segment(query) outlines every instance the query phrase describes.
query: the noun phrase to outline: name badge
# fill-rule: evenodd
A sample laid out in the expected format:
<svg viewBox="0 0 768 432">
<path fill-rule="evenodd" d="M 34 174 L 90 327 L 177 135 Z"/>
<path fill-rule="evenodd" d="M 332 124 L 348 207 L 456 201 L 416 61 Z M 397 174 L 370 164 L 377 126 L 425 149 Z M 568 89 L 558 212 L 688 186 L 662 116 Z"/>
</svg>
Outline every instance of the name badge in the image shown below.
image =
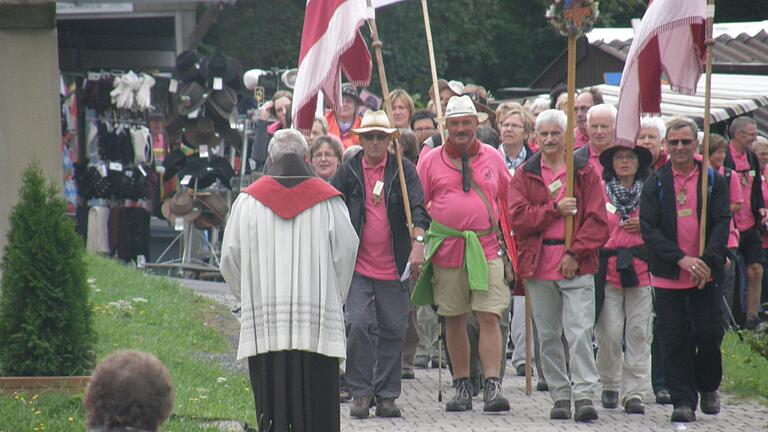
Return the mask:
<svg viewBox="0 0 768 432">
<path fill-rule="evenodd" d="M 606 205 L 606 209 L 609 213 L 614 214 L 615 214 L 617 210 L 616 206 L 609 202 L 607 202 Z"/>
<path fill-rule="evenodd" d="M 687 208 L 683 209 L 679 209 L 677 213 L 678 217 L 682 218 L 683 217 L 688 217 L 692 215 L 692 211 L 690 208 Z"/>
<path fill-rule="evenodd" d="M 558 179 L 557 179 L 548 186 L 548 188 L 551 193 L 554 193 L 559 190 L 562 186 L 562 182 Z"/>
</svg>

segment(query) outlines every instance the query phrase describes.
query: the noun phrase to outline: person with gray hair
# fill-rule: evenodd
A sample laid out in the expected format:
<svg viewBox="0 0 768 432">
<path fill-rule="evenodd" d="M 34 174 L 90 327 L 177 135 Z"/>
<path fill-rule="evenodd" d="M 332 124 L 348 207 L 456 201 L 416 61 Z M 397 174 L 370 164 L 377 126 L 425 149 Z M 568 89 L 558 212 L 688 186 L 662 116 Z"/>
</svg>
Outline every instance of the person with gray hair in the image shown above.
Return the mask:
<svg viewBox="0 0 768 432">
<path fill-rule="evenodd" d="M 667 160 L 666 152 L 663 150 L 662 141 L 666 134 L 666 126 L 664 120 L 659 116 L 646 116 L 640 118 L 640 129 L 635 144 L 638 146 L 643 147 L 650 151 L 652 156 L 651 169 L 658 170 Z"/>
<path fill-rule="evenodd" d="M 540 151 L 519 168 L 512 179 L 509 197 L 509 219 L 517 241 L 519 270 L 518 280 L 526 280 L 539 337 L 543 370 L 554 404 L 550 414 L 551 419 L 568 420 L 571 416 L 571 404 L 573 399 L 575 408 L 574 419 L 578 422 L 588 422 L 598 418 L 592 399 L 597 387 L 598 376 L 592 348 L 593 327 L 595 320 L 595 296 L 594 275 L 598 269 L 598 251 L 608 239 L 609 230 L 601 188 L 601 180 L 584 155 L 574 157 L 574 197 L 566 197 L 565 139 L 567 120 L 564 112 L 546 109 L 536 119 L 536 130 Z M 569 249 L 565 245 L 565 218 L 573 215 L 573 238 Z M 564 333 L 570 353 L 570 360 L 567 366 L 564 345 L 561 338 Z"/>
<path fill-rule="evenodd" d="M 589 162 L 600 177 L 602 178 L 603 167 L 599 160 L 600 153 L 606 149 L 614 145 L 616 116 L 617 116 L 617 109 L 613 105 L 607 104 L 597 104 L 588 109 L 586 116 L 587 126 L 587 131 L 589 138 L 589 145 L 580 148 L 576 153 L 583 157 L 588 158 Z"/>
<path fill-rule="evenodd" d="M 758 310 L 760 302 L 764 255 L 762 247 L 761 230 L 768 221 L 768 215 L 762 193 L 762 178 L 758 160 L 751 147 L 757 137 L 757 131 L 755 119 L 745 116 L 735 118 L 729 128 L 731 139 L 727 152 L 724 166 L 731 169 L 738 175 L 742 188 L 742 193 L 744 200 L 742 207 L 733 217 L 740 234 L 739 251 L 744 259 L 747 269 L 746 315 L 744 326 L 750 330 L 754 330 L 760 322 L 758 315 Z"/>
<path fill-rule="evenodd" d="M 289 431 L 340 431 L 339 380 L 340 365 L 346 357 L 343 306 L 352 278 L 359 239 L 349 219 L 349 214 L 340 192 L 313 174 L 308 161 L 307 143 L 301 133 L 295 130 L 280 130 L 275 133 L 268 148 L 271 165 L 266 174 L 244 189 L 232 205 L 223 237 L 220 270 L 227 284 L 241 305 L 241 324 L 237 360 L 247 359 L 260 430 Z"/>
</svg>

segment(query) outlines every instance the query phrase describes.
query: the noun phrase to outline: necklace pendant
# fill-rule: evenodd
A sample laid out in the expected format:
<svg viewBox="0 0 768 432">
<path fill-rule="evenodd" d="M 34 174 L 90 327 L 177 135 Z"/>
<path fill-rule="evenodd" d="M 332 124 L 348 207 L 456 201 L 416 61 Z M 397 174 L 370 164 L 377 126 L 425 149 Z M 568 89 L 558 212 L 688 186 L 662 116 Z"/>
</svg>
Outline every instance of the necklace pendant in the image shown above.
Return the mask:
<svg viewBox="0 0 768 432">
<path fill-rule="evenodd" d="M 680 206 L 684 206 L 685 205 L 687 200 L 687 196 L 685 192 L 685 190 L 682 190 L 677 194 L 676 198 L 677 202 Z"/>
</svg>

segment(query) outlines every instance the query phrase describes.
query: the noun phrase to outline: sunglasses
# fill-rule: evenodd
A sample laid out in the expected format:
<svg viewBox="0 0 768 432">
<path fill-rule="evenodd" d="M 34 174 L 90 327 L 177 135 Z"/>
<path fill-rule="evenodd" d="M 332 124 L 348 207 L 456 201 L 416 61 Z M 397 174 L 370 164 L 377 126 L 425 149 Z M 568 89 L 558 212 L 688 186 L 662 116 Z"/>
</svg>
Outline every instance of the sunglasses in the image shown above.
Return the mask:
<svg viewBox="0 0 768 432">
<path fill-rule="evenodd" d="M 678 139 L 676 140 L 667 140 L 667 144 L 674 147 L 680 145 L 687 146 L 693 143 L 695 141 L 692 139 Z"/>
</svg>

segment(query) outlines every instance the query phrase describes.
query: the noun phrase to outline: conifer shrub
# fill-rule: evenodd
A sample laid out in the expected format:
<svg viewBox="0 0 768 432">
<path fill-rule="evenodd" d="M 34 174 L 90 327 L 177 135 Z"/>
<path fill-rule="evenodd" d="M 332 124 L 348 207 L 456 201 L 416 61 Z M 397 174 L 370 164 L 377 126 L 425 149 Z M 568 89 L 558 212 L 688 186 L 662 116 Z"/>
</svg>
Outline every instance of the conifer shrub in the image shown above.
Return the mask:
<svg viewBox="0 0 768 432">
<path fill-rule="evenodd" d="M 89 374 L 94 362 L 93 348 L 95 339 L 89 302 L 83 243 L 76 233 L 73 222 L 65 215 L 66 205 L 54 183 L 47 184 L 41 168 L 35 161 L 23 172 L 23 182 L 19 192 L 19 199 L 10 216 L 10 227 L 2 261 L 2 279 L 0 289 L 0 376 L 65 376 Z"/>
</svg>

